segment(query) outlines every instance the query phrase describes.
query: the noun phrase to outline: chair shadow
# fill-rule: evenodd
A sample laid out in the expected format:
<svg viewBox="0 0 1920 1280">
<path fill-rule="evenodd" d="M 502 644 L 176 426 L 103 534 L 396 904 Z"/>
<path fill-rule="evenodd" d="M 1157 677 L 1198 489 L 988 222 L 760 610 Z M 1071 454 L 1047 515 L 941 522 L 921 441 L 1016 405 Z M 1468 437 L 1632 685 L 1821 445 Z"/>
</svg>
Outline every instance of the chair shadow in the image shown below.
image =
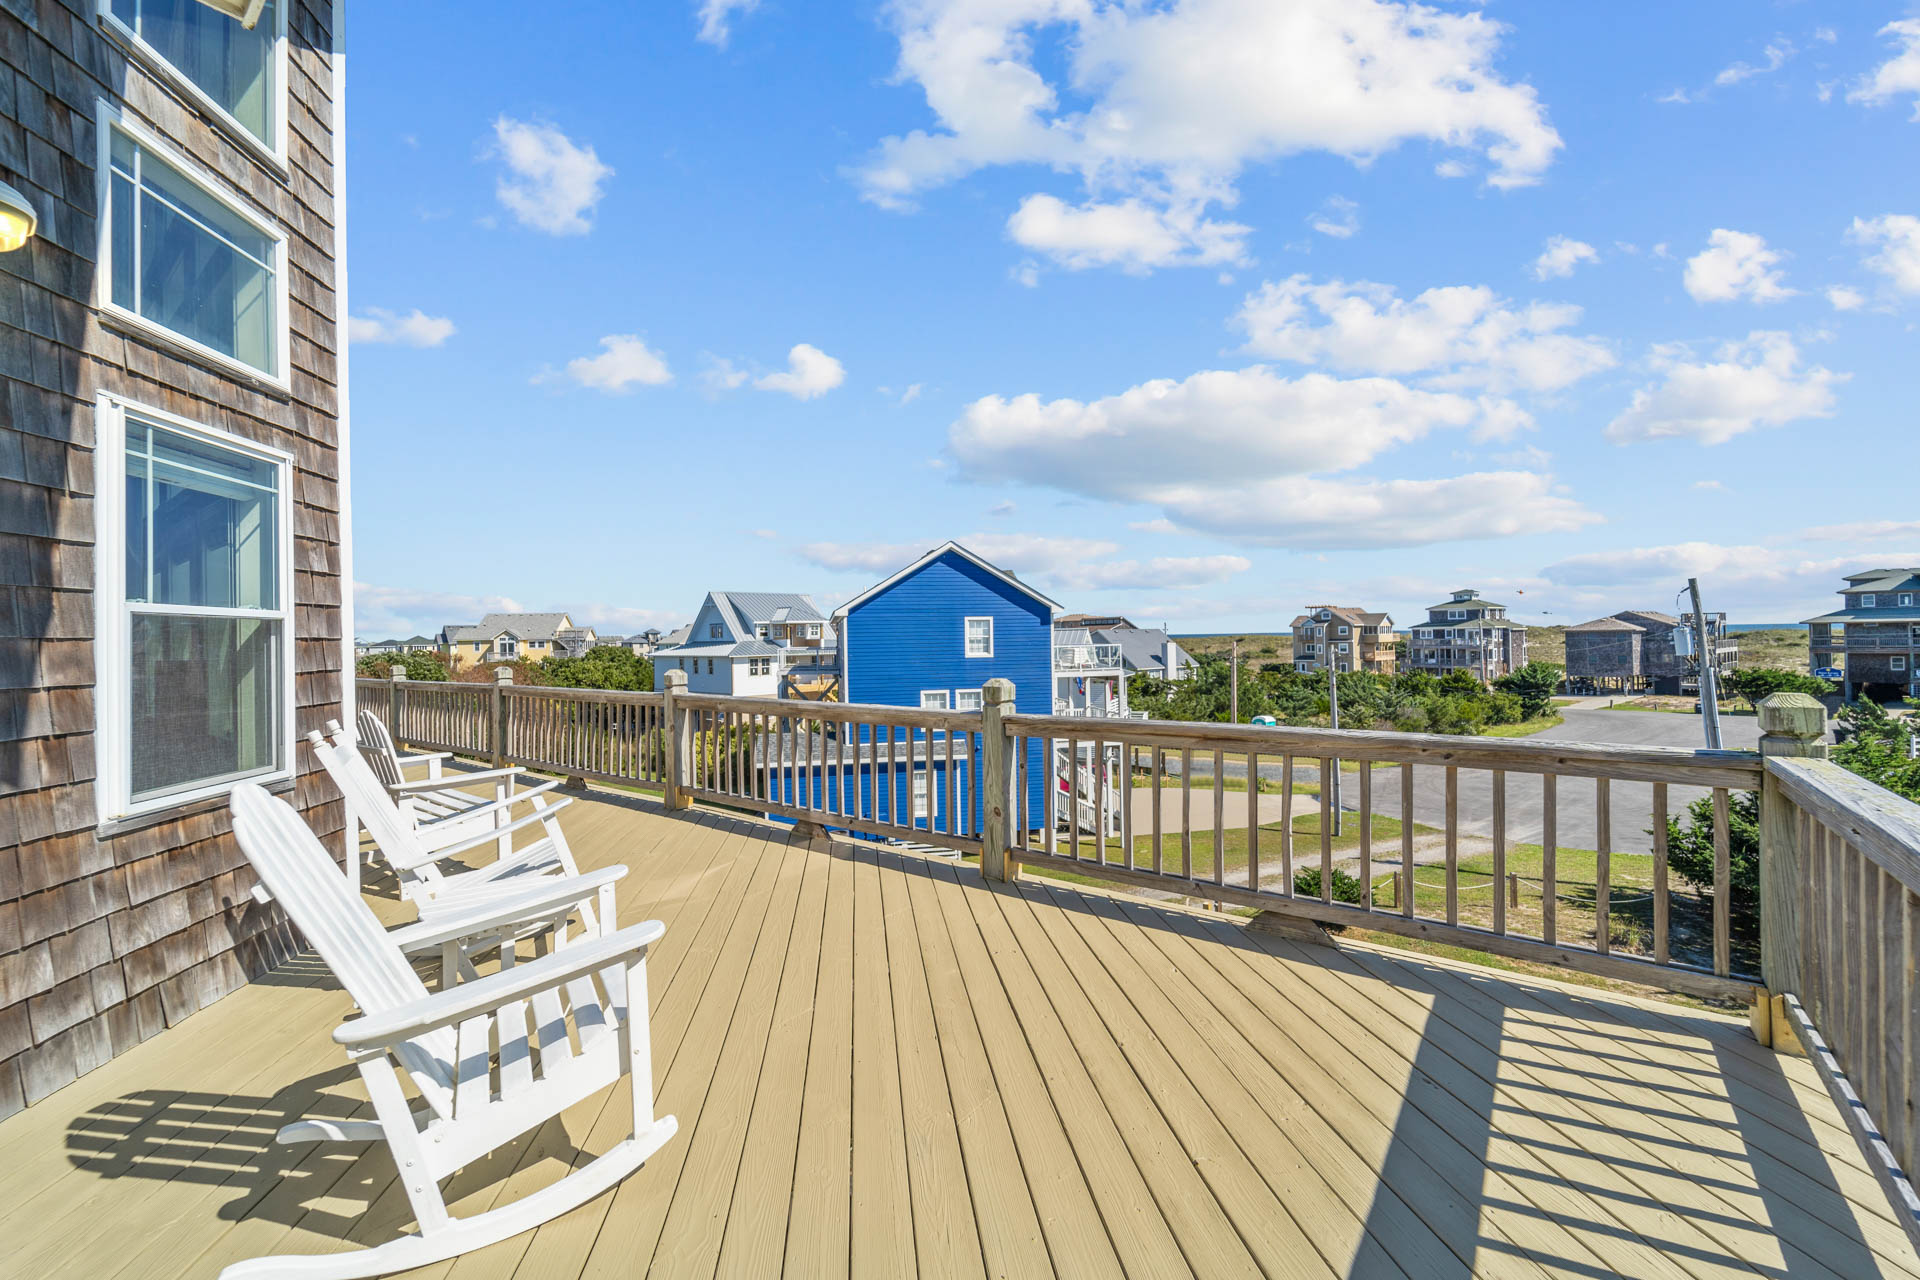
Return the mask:
<svg viewBox="0 0 1920 1280">
<path fill-rule="evenodd" d="M 217 1210 L 220 1221 L 258 1219 L 358 1243 L 379 1243 L 398 1230 L 390 1207 L 369 1216 L 394 1187 L 395 1169 L 385 1145 L 378 1142 L 280 1144 L 275 1137 L 281 1126 L 301 1120 L 366 1118 L 367 1106 L 339 1088 L 357 1075 L 350 1064 L 307 1077 L 272 1096 L 165 1090 L 138 1090 L 92 1108 L 69 1121 L 65 1140 L 70 1164 L 107 1180 L 132 1179 L 223 1188 L 235 1193 Z M 550 1120 L 457 1171 L 445 1183 L 448 1202 L 508 1177 L 520 1165 L 530 1145 L 540 1142 L 543 1156 L 575 1165 L 586 1157 L 569 1141 L 555 1143 Z M 402 1201 L 398 1219 L 410 1217 Z"/>
</svg>

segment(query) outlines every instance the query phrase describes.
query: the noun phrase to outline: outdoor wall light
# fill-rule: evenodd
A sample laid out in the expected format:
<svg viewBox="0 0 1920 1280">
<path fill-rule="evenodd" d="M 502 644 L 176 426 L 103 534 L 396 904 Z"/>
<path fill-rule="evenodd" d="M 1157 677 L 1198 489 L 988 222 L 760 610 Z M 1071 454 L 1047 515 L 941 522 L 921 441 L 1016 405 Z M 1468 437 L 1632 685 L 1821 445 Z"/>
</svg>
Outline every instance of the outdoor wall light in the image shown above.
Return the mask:
<svg viewBox="0 0 1920 1280">
<path fill-rule="evenodd" d="M 20 249 L 35 235 L 37 228 L 37 215 L 26 197 L 11 185 L 0 183 L 0 253 L 11 252 Z"/>
</svg>

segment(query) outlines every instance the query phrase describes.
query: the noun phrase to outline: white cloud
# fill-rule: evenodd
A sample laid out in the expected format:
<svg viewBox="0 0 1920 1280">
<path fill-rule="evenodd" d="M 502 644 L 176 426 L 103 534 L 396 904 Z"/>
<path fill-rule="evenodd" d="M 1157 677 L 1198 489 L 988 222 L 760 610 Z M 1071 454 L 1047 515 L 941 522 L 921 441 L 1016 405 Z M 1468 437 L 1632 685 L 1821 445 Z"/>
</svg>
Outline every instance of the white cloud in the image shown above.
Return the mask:
<svg viewBox="0 0 1920 1280">
<path fill-rule="evenodd" d="M 1851 241 L 1877 251 L 1869 254 L 1864 260 L 1865 265 L 1885 277 L 1897 292 L 1910 295 L 1920 294 L 1920 218 L 1913 215 L 1889 214 L 1869 219 L 1855 218 L 1848 232 Z"/>
<path fill-rule="evenodd" d="M 565 373 L 580 385 L 610 392 L 624 392 L 637 385 L 655 386 L 670 383 L 673 376 L 663 356 L 648 346 L 639 334 L 606 335 L 600 339 L 601 354 L 571 359 L 565 367 Z M 538 380 L 546 380 L 553 375 L 543 374 Z"/>
<path fill-rule="evenodd" d="M 1691 487 L 1696 490 L 1709 491 L 1718 491 L 1723 490 L 1725 486 L 1719 480 L 1706 479 L 1695 481 Z"/>
<path fill-rule="evenodd" d="M 1889 539 L 1920 541 L 1920 520 L 1879 520 L 1847 523 L 1809 528 L 1800 533 L 1802 538 L 1815 541 L 1837 541 L 1880 542 Z"/>
<path fill-rule="evenodd" d="M 730 36 L 731 23 L 734 17 L 748 14 L 758 7 L 759 0 L 699 0 L 696 14 L 700 25 L 696 38 L 724 49 Z"/>
<path fill-rule="evenodd" d="M 995 517 L 1009 517 L 1017 512 L 1017 504 L 1011 500 L 1003 500 L 992 507 L 988 514 Z"/>
<path fill-rule="evenodd" d="M 1029 250 L 1044 254 L 1071 270 L 1113 265 L 1134 273 L 1171 265 L 1201 265 L 1242 262 L 1248 227 L 1204 219 L 1198 203 L 1162 209 L 1138 199 L 1070 205 L 1051 195 L 1037 194 L 1026 197 L 1007 221 L 1009 238 Z"/>
<path fill-rule="evenodd" d="M 895 79 L 919 86 L 935 119 L 932 127 L 886 138 L 854 176 L 866 198 L 887 207 L 908 207 L 921 193 L 990 166 L 1038 164 L 1080 176 L 1086 197 L 1078 206 L 1048 195 L 1029 196 L 1008 224 L 1014 239 L 1071 265 L 1132 268 L 1238 260 L 1245 230 L 1207 217 L 1209 207 L 1233 205 L 1239 175 L 1248 165 L 1315 150 L 1366 163 L 1402 144 L 1417 141 L 1486 157 L 1491 185 L 1504 188 L 1537 182 L 1561 145 L 1532 87 L 1505 80 L 1496 68 L 1503 27 L 1478 12 L 1455 13 L 1391 0 L 1304 0 L 1286 5 L 1230 0 L 1182 0 L 1154 6 L 1058 0 L 902 0 L 887 8 L 901 45 Z M 1060 71 L 1036 50 L 1061 53 Z"/>
<path fill-rule="evenodd" d="M 439 347 L 457 331 L 450 318 L 430 316 L 416 308 L 404 315 L 384 308 L 371 307 L 362 315 L 348 317 L 348 338 L 353 343 L 394 344 L 422 348 Z"/>
<path fill-rule="evenodd" d="M 739 368 L 732 359 L 707 354 L 705 367 L 700 376 L 704 385 L 712 392 L 718 392 L 736 389 L 745 383 L 751 375 L 747 371 Z"/>
<path fill-rule="evenodd" d="M 1433 288 L 1405 301 L 1389 285 L 1332 280 L 1316 284 L 1303 274 L 1282 281 L 1267 283 L 1246 298 L 1235 322 L 1248 333 L 1248 352 L 1348 372 L 1435 376 L 1441 385 L 1556 391 L 1614 363 L 1612 352 L 1599 340 L 1559 332 L 1577 322 L 1582 312 L 1577 306 L 1550 303 L 1512 304 L 1482 285 Z"/>
<path fill-rule="evenodd" d="M 1434 480 L 1329 480 L 1317 473 L 1347 471 L 1437 429 L 1486 427 L 1490 407 L 1458 394 L 1420 389 L 1389 378 L 1340 379 L 1316 372 L 1290 379 L 1255 365 L 1242 371 L 1204 371 L 1181 381 L 1157 380 L 1096 401 L 989 396 L 973 402 L 949 430 L 949 448 L 964 475 L 976 480 L 1044 485 L 1078 497 L 1158 507 L 1164 522 L 1136 526 L 1147 531 L 1200 530 L 1245 543 L 1273 545 L 1388 546 L 1579 527 L 1595 518 L 1552 489 L 1550 478 L 1517 470 Z"/>
<path fill-rule="evenodd" d="M 1792 42 L 1782 37 L 1777 37 L 1768 43 L 1763 51 L 1764 65 L 1755 65 L 1739 60 L 1716 74 L 1713 84 L 1720 87 L 1729 86 L 1753 77 L 1777 71 L 1797 52 Z"/>
<path fill-rule="evenodd" d="M 1599 262 L 1598 253 L 1592 245 L 1561 235 L 1555 235 L 1548 240 L 1543 251 L 1532 263 L 1531 271 L 1535 280 L 1544 281 L 1551 278 L 1563 278 L 1571 276 L 1578 264 Z"/>
<path fill-rule="evenodd" d="M 415 634 L 433 635 L 440 627 L 453 623 L 472 623 L 488 612 L 523 612 L 523 606 L 515 598 L 501 595 L 479 595 L 432 591 L 354 582 L 354 624 L 359 639 L 407 638 Z"/>
<path fill-rule="evenodd" d="M 1683 278 L 1686 291 L 1698 302 L 1747 300 L 1759 303 L 1778 301 L 1793 295 L 1794 291 L 1784 286 L 1778 266 L 1782 255 L 1768 248 L 1762 236 L 1721 228 L 1710 233 L 1709 247 L 1687 261 Z"/>
<path fill-rule="evenodd" d="M 1684 346 L 1655 347 L 1652 359 L 1653 369 L 1665 375 L 1662 383 L 1637 390 L 1628 408 L 1608 425 L 1605 436 L 1619 444 L 1666 438 L 1690 438 L 1702 444 L 1721 444 L 1755 428 L 1781 425 L 1801 419 L 1832 416 L 1835 387 L 1849 376 L 1818 366 L 1801 369 L 1799 352 L 1787 333 L 1756 331 L 1743 340 L 1723 344 L 1710 362 L 1696 362 Z"/>
<path fill-rule="evenodd" d="M 1219 583 L 1250 569 L 1253 562 L 1239 555 L 1223 554 L 1191 557 L 1156 557 L 1145 560 L 1126 560 L 1083 564 L 1075 571 L 1055 576 L 1062 586 L 1078 589 L 1183 589 Z"/>
<path fill-rule="evenodd" d="M 1865 296 L 1858 290 L 1845 286 L 1830 286 L 1825 291 L 1825 295 L 1831 306 L 1837 311 L 1852 311 L 1864 306 Z"/>
<path fill-rule="evenodd" d="M 1690 577 L 1699 577 L 1708 609 L 1724 610 L 1743 620 L 1767 621 L 1801 618 L 1833 607 L 1842 576 L 1868 566 L 1858 551 L 1839 556 L 1793 544 L 1817 531 L 1807 531 L 1807 535 L 1770 545 L 1722 544 L 1702 541 L 1591 552 L 1571 556 L 1540 571 L 1562 598 L 1599 614 L 1619 607 L 1660 608 L 1671 603 Z M 1910 543 L 1905 552 L 1880 552 L 1883 563 L 1912 563 L 1917 553 Z"/>
<path fill-rule="evenodd" d="M 1351 238 L 1359 229 L 1358 206 L 1356 202 L 1340 196 L 1331 196 L 1324 202 L 1319 210 L 1307 217 L 1308 225 L 1315 231 L 1337 239 Z"/>
<path fill-rule="evenodd" d="M 898 405 L 903 407 L 915 401 L 921 396 L 923 389 L 923 384 L 915 383 L 909 385 L 900 395 L 897 401 Z"/>
<path fill-rule="evenodd" d="M 497 143 L 494 153 L 507 167 L 495 186 L 498 199 L 523 224 L 554 235 L 582 235 L 591 230 L 593 210 L 603 196 L 605 183 L 615 171 L 600 161 L 591 145 L 578 145 L 552 125 L 514 120 L 502 114 L 493 124 Z"/>
<path fill-rule="evenodd" d="M 1899 47 L 1893 56 L 1856 82 L 1847 94 L 1848 101 L 1878 106 L 1890 102 L 1896 95 L 1910 94 L 1915 96 L 1913 120 L 1920 123 L 1920 18 L 1908 18 L 1887 24 L 1878 34 Z"/>
<path fill-rule="evenodd" d="M 785 371 L 766 374 L 756 379 L 753 384 L 759 389 L 785 393 L 801 400 L 816 399 L 844 383 L 845 373 L 842 363 L 814 346 L 803 342 L 791 347 L 789 354 L 789 367 Z"/>
<path fill-rule="evenodd" d="M 1180 533 L 1179 527 L 1164 517 L 1157 517 L 1146 521 L 1130 522 L 1128 528 L 1135 531 L 1160 535 L 1170 535 Z"/>
</svg>

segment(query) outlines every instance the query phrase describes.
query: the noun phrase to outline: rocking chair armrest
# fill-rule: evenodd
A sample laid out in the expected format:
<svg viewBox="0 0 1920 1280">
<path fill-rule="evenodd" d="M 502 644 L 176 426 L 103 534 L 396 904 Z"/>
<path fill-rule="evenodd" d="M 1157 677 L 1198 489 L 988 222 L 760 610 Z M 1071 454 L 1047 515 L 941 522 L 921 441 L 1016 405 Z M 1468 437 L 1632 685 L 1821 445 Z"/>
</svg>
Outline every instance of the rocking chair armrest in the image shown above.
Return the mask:
<svg viewBox="0 0 1920 1280">
<path fill-rule="evenodd" d="M 558 813 L 572 802 L 572 797 L 562 797 L 552 804 L 539 808 L 505 825 L 487 828 L 476 835 L 433 850 L 433 861 L 454 857 L 480 846 L 497 843 L 500 839 L 534 823 L 554 819 Z"/>
<path fill-rule="evenodd" d="M 560 780 L 555 779 L 536 787 L 519 790 L 516 794 L 433 817 L 417 820 L 415 830 L 424 844 L 434 848 L 436 838 L 445 838 L 445 831 L 464 828 L 473 819 L 509 810 L 515 805 L 546 794 L 560 785 Z M 543 809 L 535 807 L 534 813 L 554 811 L 568 802 L 568 798 L 562 798 Z"/>
<path fill-rule="evenodd" d="M 433 778 L 389 784 L 387 788 L 392 795 L 401 796 L 423 791 L 456 790 L 477 782 L 516 776 L 524 772 L 524 767 L 516 765 L 497 769 L 443 775 L 439 778 Z"/>
<path fill-rule="evenodd" d="M 648 948 L 663 936 L 666 926 L 657 920 L 631 926 L 600 938 L 578 941 L 542 957 L 406 1004 L 343 1023 L 332 1034 L 334 1041 L 353 1051 L 384 1049 L 442 1027 L 448 1027 L 562 986 L 575 979 L 616 965 L 643 959 Z"/>
<path fill-rule="evenodd" d="M 437 761 L 443 761 L 452 758 L 454 753 L 443 751 L 441 752 L 421 753 L 406 755 L 398 755 L 394 757 L 396 763 L 403 768 L 418 765 L 425 765 Z"/>
<path fill-rule="evenodd" d="M 446 942 L 484 934 L 545 918 L 594 896 L 600 888 L 624 877 L 629 869 L 623 865 L 614 865 L 572 878 L 541 877 L 525 881 L 527 888 L 521 893 L 502 896 L 467 909 L 440 914 L 391 932 L 388 936 L 406 953 L 433 949 Z"/>
</svg>

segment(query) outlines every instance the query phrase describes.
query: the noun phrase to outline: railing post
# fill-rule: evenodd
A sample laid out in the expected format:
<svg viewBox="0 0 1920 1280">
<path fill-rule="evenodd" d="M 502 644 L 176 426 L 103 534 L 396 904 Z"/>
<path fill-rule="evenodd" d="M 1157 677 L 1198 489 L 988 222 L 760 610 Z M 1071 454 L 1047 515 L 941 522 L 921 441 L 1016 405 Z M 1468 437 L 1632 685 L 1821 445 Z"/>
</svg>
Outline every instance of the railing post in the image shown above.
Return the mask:
<svg viewBox="0 0 1920 1280">
<path fill-rule="evenodd" d="M 1012 882 L 1018 878 L 1018 864 L 1008 859 L 1011 837 L 1013 759 L 1002 717 L 1015 708 L 1015 685 L 1004 677 L 988 680 L 983 688 L 981 740 L 982 872 L 984 879 Z"/>
<path fill-rule="evenodd" d="M 490 728 L 490 767 L 497 769 L 504 766 L 506 750 L 506 701 L 503 690 L 514 682 L 511 668 L 503 666 L 495 669 L 494 674 L 495 678 L 491 689 Z"/>
<path fill-rule="evenodd" d="M 397 745 L 405 742 L 400 720 L 404 698 L 403 686 L 406 680 L 404 670 L 398 666 L 390 668 L 389 712 L 388 721 L 389 733 Z"/>
<path fill-rule="evenodd" d="M 1763 982 L 1769 995 L 1801 994 L 1800 915 L 1803 879 L 1794 820 L 1795 806 L 1788 800 L 1771 771 L 1763 770 L 1760 810 L 1761 959 Z M 1825 757 L 1829 751 L 1822 739 L 1825 725 L 1825 707 L 1809 694 L 1780 692 L 1767 696 L 1756 705 L 1761 731 L 1759 749 L 1763 757 Z M 1763 1019 L 1756 1017 L 1756 1031 Z"/>
<path fill-rule="evenodd" d="M 693 735 L 685 721 L 687 713 L 679 706 L 678 697 L 687 690 L 688 676 L 684 670 L 670 670 L 665 674 L 663 719 L 667 775 L 665 780 L 664 799 L 665 807 L 671 810 L 682 810 L 691 807 L 691 799 L 684 792 L 692 771 L 691 755 Z"/>
</svg>

